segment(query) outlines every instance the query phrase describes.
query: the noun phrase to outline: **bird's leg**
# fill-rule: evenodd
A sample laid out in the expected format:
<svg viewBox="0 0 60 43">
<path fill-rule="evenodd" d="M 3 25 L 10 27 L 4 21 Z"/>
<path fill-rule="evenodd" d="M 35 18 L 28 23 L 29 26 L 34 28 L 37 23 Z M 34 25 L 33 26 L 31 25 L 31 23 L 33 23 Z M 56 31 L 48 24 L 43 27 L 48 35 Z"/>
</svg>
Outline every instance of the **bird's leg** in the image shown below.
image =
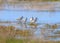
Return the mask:
<svg viewBox="0 0 60 43">
<path fill-rule="evenodd" d="M 24 28 L 27 28 L 27 24 L 25 22 L 23 25 Z"/>
</svg>

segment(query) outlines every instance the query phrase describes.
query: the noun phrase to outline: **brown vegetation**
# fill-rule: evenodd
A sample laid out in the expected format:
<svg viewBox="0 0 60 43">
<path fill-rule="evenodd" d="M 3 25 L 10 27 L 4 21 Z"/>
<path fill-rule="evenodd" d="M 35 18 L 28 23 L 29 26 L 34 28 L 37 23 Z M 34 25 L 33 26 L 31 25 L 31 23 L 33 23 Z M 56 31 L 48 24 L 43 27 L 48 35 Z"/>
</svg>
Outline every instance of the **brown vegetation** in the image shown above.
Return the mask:
<svg viewBox="0 0 60 43">
<path fill-rule="evenodd" d="M 30 31 L 28 30 L 16 30 L 16 35 L 18 35 L 22 36 L 27 37 L 32 35 Z"/>
<path fill-rule="evenodd" d="M 0 26 L 0 43 L 6 43 L 6 40 L 9 39 L 14 38 L 15 41 L 15 36 L 18 35 L 25 37 L 31 36 L 32 35 L 29 30 L 18 30 L 16 27 L 16 31 L 14 26 Z"/>
<path fill-rule="evenodd" d="M 58 25 L 56 24 L 53 25 L 45 24 L 45 27 L 52 29 L 57 29 L 58 27 Z"/>
<path fill-rule="evenodd" d="M 0 36 L 5 38 L 10 36 L 14 36 L 14 27 L 12 26 L 7 26 L 9 27 L 5 26 L 0 26 Z"/>
<path fill-rule="evenodd" d="M 0 25 L 0 43 L 6 43 L 6 41 L 8 37 L 10 39 L 10 38 L 14 38 L 14 40 L 16 35 L 19 35 L 25 37 L 33 36 L 33 34 L 32 35 L 30 30 L 23 30 L 21 29 L 21 30 L 17 29 L 16 27 L 13 26 L 2 26 Z M 55 42 L 55 41 L 43 41 L 43 40 L 36 40 L 37 39 L 33 40 L 33 37 L 32 40 L 29 40 L 29 43 L 54 43 L 55 42 L 55 43 L 60 43 L 60 42 Z M 54 29 L 57 28 L 57 25 L 55 24 L 55 25 L 51 25 L 52 28 Z M 42 28 L 41 32 L 42 32 L 43 35 L 45 33 L 45 28 Z M 30 26 L 35 26 L 35 24 L 30 24 Z M 46 24 L 47 27 L 50 27 L 50 25 Z M 36 25 L 37 26 L 37 25 Z M 16 30 L 15 29 L 16 29 Z M 28 41 L 28 40 L 27 41 Z M 36 40 L 36 41 L 35 41 Z"/>
<path fill-rule="evenodd" d="M 31 34 L 29 30 L 17 30 L 19 29 L 15 30 L 15 27 L 11 26 L 0 26 L 0 36 L 5 37 L 5 38 L 8 37 L 15 37 L 15 35 L 25 36 L 28 37 L 26 36 L 31 36 Z"/>
<path fill-rule="evenodd" d="M 55 25 L 50 26 L 53 28 L 51 29 L 57 29 L 58 27 L 56 23 Z"/>
</svg>

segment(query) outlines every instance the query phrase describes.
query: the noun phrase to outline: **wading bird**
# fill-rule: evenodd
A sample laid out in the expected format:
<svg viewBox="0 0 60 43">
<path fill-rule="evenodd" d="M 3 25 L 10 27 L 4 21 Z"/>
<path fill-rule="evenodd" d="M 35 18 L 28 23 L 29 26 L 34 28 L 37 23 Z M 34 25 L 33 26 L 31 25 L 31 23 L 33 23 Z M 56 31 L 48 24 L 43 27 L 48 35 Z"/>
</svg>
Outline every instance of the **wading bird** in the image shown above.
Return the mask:
<svg viewBox="0 0 60 43">
<path fill-rule="evenodd" d="M 23 21 L 21 22 L 26 23 L 27 22 L 27 18 L 25 18 L 21 20 Z"/>
<path fill-rule="evenodd" d="M 32 16 L 30 19 L 30 23 L 33 23 L 34 22 L 34 18 Z"/>
<path fill-rule="evenodd" d="M 27 27 L 26 22 L 27 22 L 27 18 L 24 18 L 23 17 L 22 22 L 23 27 Z"/>
<path fill-rule="evenodd" d="M 31 17 L 30 20 L 31 23 L 33 23 L 37 22 L 37 17 L 35 18 Z"/>
<path fill-rule="evenodd" d="M 34 28 L 38 27 L 37 26 L 37 22 L 36 24 L 37 20 L 37 16 L 36 18 L 31 17 L 33 18 L 30 18 L 30 24 L 29 25 Z"/>
<path fill-rule="evenodd" d="M 27 22 L 27 18 L 23 18 L 23 16 L 22 16 L 18 19 L 16 20 L 18 20 L 18 24 L 19 24 L 23 27 L 27 27 L 26 22 Z"/>
<path fill-rule="evenodd" d="M 34 23 L 37 22 L 37 16 L 34 20 Z"/>
<path fill-rule="evenodd" d="M 21 16 L 21 17 L 16 20 L 18 20 L 18 24 L 21 23 L 22 23 L 23 16 Z"/>
</svg>

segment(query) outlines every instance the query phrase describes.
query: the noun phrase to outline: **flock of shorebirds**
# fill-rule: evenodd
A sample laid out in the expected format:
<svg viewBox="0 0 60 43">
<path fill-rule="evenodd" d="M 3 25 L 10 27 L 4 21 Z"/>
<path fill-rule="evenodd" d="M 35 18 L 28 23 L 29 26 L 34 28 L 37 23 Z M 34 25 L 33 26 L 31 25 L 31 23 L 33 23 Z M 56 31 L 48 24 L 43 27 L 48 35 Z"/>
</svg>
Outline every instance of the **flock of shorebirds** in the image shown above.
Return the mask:
<svg viewBox="0 0 60 43">
<path fill-rule="evenodd" d="M 29 18 L 25 18 L 22 16 L 16 20 L 19 21 L 17 23 L 21 25 L 23 27 L 27 27 L 28 24 L 29 26 L 34 28 L 38 27 L 39 24 L 37 22 L 38 18 L 36 17 L 32 17 L 28 20 L 30 20 L 29 23 L 27 19 Z M 55 29 L 59 27 L 60 27 L 60 25 L 58 24 L 45 24 L 47 27 L 48 29 L 48 27 L 51 28 Z"/>
<path fill-rule="evenodd" d="M 22 15 L 21 17 L 17 19 L 17 20 L 21 21 L 25 23 L 27 22 L 27 18 L 24 18 Z M 36 18 L 32 17 L 30 19 L 31 24 L 32 23 L 36 23 L 37 21 L 37 16 Z"/>
<path fill-rule="evenodd" d="M 16 20 L 18 20 L 18 24 L 20 24 L 25 27 L 27 27 L 26 23 L 27 25 L 27 18 L 24 18 L 22 15 L 21 17 Z M 37 16 L 36 18 L 32 17 L 31 16 L 30 20 L 29 24 L 30 23 L 29 25 L 36 28 L 37 24 Z"/>
</svg>

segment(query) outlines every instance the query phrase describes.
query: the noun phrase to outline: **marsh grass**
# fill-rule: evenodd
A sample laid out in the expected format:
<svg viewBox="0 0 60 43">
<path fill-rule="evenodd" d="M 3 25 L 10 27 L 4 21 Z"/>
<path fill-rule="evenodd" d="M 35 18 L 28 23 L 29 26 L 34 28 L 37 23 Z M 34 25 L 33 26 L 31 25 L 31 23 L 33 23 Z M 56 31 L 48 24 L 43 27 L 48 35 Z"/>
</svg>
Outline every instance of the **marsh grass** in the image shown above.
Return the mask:
<svg viewBox="0 0 60 43">
<path fill-rule="evenodd" d="M 16 30 L 16 35 L 18 35 L 22 36 L 27 37 L 32 35 L 29 30 Z"/>
<path fill-rule="evenodd" d="M 30 34 L 29 30 L 23 30 L 25 31 L 21 30 L 15 30 L 15 27 L 13 26 L 0 26 L 0 43 L 60 43 L 60 41 L 46 41 L 34 39 L 33 38 L 31 39 L 17 39 L 16 40 L 15 35 L 20 35 L 26 37 L 30 36 L 31 35 L 33 34 Z"/>
</svg>

